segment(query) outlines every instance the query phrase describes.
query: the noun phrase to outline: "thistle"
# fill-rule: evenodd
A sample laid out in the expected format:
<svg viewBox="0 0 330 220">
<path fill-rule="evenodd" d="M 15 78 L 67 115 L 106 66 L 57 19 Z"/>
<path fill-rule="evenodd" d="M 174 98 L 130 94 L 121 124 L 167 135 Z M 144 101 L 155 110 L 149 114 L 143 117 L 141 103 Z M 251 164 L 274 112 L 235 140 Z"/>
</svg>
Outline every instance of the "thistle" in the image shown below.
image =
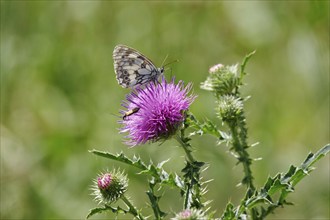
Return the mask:
<svg viewBox="0 0 330 220">
<path fill-rule="evenodd" d="M 128 132 L 126 143 L 131 146 L 135 146 L 149 142 L 154 142 L 163 139 L 167 139 L 176 133 L 176 132 L 184 120 L 185 116 L 185 111 L 187 111 L 190 105 L 195 99 L 195 95 L 188 95 L 192 86 L 190 83 L 185 87 L 183 81 L 179 81 L 176 85 L 173 78 L 171 82 L 167 82 L 163 77 L 160 83 L 156 82 L 151 82 L 144 87 L 140 87 L 132 91 L 126 98 L 127 100 L 122 103 L 123 107 L 127 109 L 121 112 L 124 114 L 134 109 L 138 109 L 140 110 L 125 117 L 125 119 L 120 122 L 123 126 L 120 132 L 123 133 Z"/>
<path fill-rule="evenodd" d="M 177 214 L 176 215 L 172 220 L 204 220 L 208 219 L 205 215 L 203 211 L 195 209 L 187 209 L 182 211 Z"/>
<path fill-rule="evenodd" d="M 110 172 L 102 173 L 94 180 L 94 184 L 92 188 L 93 192 L 92 195 L 94 195 L 96 200 L 100 203 L 108 204 L 116 201 L 126 192 L 128 184 L 128 180 L 126 176 L 124 173 L 119 171 L 114 170 Z"/>
</svg>

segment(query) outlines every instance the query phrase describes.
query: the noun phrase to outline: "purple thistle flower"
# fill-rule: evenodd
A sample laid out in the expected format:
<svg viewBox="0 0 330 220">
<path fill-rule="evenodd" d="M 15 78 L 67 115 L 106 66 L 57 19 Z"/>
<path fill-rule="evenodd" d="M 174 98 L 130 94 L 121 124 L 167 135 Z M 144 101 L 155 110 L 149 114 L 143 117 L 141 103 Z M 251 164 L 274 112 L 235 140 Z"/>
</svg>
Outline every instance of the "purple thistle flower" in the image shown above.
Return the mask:
<svg viewBox="0 0 330 220">
<path fill-rule="evenodd" d="M 160 82 L 152 82 L 148 84 L 143 88 L 137 88 L 127 95 L 126 100 L 122 105 L 128 110 L 126 111 L 122 111 L 123 119 L 120 123 L 124 124 L 119 133 L 128 132 L 127 138 L 128 138 L 127 144 L 133 146 L 140 144 L 143 144 L 149 141 L 156 141 L 163 138 L 166 139 L 175 133 L 184 120 L 185 112 L 194 100 L 196 96 L 192 95 L 188 95 L 193 85 L 190 82 L 185 88 L 182 80 L 178 84 L 174 84 L 174 78 L 168 83 L 163 76 Z"/>
</svg>

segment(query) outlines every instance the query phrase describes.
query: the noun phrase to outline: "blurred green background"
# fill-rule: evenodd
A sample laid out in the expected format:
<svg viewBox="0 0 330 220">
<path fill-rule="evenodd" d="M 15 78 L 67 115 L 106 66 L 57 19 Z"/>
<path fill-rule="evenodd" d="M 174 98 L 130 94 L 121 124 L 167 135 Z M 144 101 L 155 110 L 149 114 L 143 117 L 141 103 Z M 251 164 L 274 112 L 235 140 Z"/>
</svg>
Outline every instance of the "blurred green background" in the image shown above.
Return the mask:
<svg viewBox="0 0 330 220">
<path fill-rule="evenodd" d="M 144 207 L 144 214 L 151 214 L 151 209 L 147 208 L 146 177 L 135 174 L 138 170 L 92 155 L 87 151 L 94 148 L 114 153 L 125 152 L 128 156 L 139 155 L 147 162 L 151 159 L 156 163 L 171 158 L 165 167 L 170 171 L 179 172 L 183 165 L 183 151 L 171 140 L 161 144 L 149 144 L 129 149 L 123 143 L 123 135 L 117 133 L 120 126 L 117 122 L 121 102 L 129 91 L 117 85 L 113 68 L 112 51 L 116 44 L 125 44 L 140 50 L 159 66 L 168 53 L 168 61 L 179 59 L 179 63 L 171 64 L 172 74 L 176 79 L 194 83 L 194 92 L 198 97 L 191 107 L 191 111 L 201 120 L 208 118 L 216 121 L 214 98 L 211 94 L 199 88 L 200 83 L 206 79 L 208 68 L 217 63 L 230 64 L 241 62 L 245 55 L 252 51 L 258 50 L 246 67 L 249 74 L 245 79 L 244 96 L 253 96 L 246 104 L 246 114 L 249 131 L 249 143 L 260 142 L 258 146 L 250 150 L 251 156 L 264 159 L 254 163 L 252 167 L 257 187 L 262 186 L 269 175 L 287 171 L 291 164 L 299 165 L 310 151 L 314 152 L 329 142 L 329 1 L 294 1 L 286 2 L 274 1 L 172 2 L 94 1 L 1 1 L 1 219 L 83 219 L 90 209 L 97 205 L 90 194 L 90 186 L 94 177 L 106 168 L 120 167 L 127 170 L 130 180 L 128 194 L 138 207 Z M 192 143 L 196 150 L 196 158 L 209 163 L 210 167 L 204 174 L 204 179 L 215 179 L 209 185 L 206 199 L 213 200 L 212 209 L 221 214 L 226 204 L 230 200 L 237 206 L 245 191 L 244 187 L 236 187 L 242 176 L 242 166 L 235 166 L 236 161 L 230 154 L 226 146 L 217 146 L 215 137 L 194 137 Z M 276 210 L 268 219 L 329 219 L 329 156 L 314 165 L 318 168 L 297 186 L 295 193 L 287 198 L 296 205 Z M 160 204 L 165 211 L 179 212 L 183 203 L 178 197 L 178 192 L 165 189 L 165 195 Z M 109 212 L 92 218 L 115 218 Z M 171 71 L 166 72 L 167 79 L 171 79 Z"/>
</svg>

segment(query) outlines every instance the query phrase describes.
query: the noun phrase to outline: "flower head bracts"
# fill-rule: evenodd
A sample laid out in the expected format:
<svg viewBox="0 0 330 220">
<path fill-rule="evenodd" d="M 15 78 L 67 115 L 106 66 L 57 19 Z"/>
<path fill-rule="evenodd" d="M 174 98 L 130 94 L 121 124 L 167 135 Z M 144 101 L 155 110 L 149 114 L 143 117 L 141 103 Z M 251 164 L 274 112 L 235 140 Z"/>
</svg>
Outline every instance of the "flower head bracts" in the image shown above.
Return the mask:
<svg viewBox="0 0 330 220">
<path fill-rule="evenodd" d="M 116 201 L 126 192 L 128 185 L 128 180 L 126 175 L 122 172 L 118 170 L 114 170 L 110 171 L 106 171 L 105 173 L 100 173 L 96 179 L 95 178 L 94 183 L 92 187 L 93 192 L 92 194 L 93 196 L 94 194 L 96 202 L 108 204 Z"/>
</svg>

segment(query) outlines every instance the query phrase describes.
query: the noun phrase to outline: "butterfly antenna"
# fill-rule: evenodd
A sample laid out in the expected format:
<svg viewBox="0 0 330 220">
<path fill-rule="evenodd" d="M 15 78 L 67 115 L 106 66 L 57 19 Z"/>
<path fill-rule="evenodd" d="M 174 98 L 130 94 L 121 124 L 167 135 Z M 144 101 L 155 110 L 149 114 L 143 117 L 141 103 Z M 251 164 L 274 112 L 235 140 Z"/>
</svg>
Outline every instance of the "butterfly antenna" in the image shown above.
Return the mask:
<svg viewBox="0 0 330 220">
<path fill-rule="evenodd" d="M 163 67 L 168 66 L 170 64 L 177 62 L 179 62 L 178 58 L 177 60 L 172 61 L 164 65 Z M 171 69 L 170 67 L 169 69 Z M 166 70 L 168 70 L 167 68 Z"/>
<path fill-rule="evenodd" d="M 170 64 L 177 62 L 179 62 L 179 60 L 177 59 L 168 63 L 167 62 L 164 66 L 164 64 L 167 59 L 169 55 L 167 54 L 164 60 L 163 61 L 161 66 L 164 67 L 169 65 Z"/>
<path fill-rule="evenodd" d="M 164 64 L 167 58 L 168 58 L 168 53 L 163 61 L 161 66 L 164 67 Z"/>
<path fill-rule="evenodd" d="M 164 64 L 167 58 L 168 58 L 168 54 L 167 54 L 163 62 L 162 63 L 162 68 L 164 68 L 170 64 L 180 61 L 178 59 L 165 64 Z M 169 69 L 171 70 L 171 78 L 172 76 L 172 68 L 167 68 L 167 69 L 164 70 L 167 71 Z"/>
<path fill-rule="evenodd" d="M 177 60 L 172 61 L 164 65 L 163 67 L 168 66 L 170 64 L 177 62 L 179 62 L 178 58 Z"/>
</svg>

